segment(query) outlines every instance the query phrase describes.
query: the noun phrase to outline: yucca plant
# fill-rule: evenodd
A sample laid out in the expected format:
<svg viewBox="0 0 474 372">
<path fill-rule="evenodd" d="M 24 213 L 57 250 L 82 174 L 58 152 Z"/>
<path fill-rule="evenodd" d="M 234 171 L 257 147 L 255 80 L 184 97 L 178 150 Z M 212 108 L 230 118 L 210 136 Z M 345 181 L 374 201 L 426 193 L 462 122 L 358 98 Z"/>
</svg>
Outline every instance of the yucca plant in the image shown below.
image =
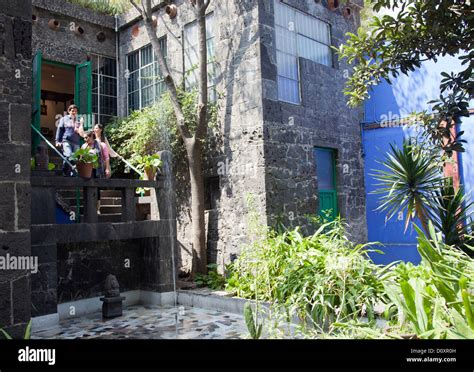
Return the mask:
<svg viewBox="0 0 474 372">
<path fill-rule="evenodd" d="M 375 170 L 376 174 L 372 174 L 379 183 L 379 189 L 372 193 L 383 194 L 380 199 L 381 203 L 376 210 L 383 211 L 388 211 L 388 218 L 393 217 L 398 211 L 406 211 L 405 232 L 408 227 L 410 222 L 418 217 L 425 231 L 428 232 L 428 221 L 432 207 L 433 196 L 439 189 L 443 182 L 443 178 L 435 158 L 433 156 L 426 153 L 417 145 L 410 140 L 404 140 L 402 150 L 390 144 L 391 152 L 386 155 L 387 159 L 381 163 L 385 166 L 385 170 Z"/>
<path fill-rule="evenodd" d="M 473 203 L 466 197 L 462 188 L 455 190 L 452 179 L 446 178 L 441 188 L 435 192 L 433 201 L 435 208 L 431 213 L 431 219 L 436 229 L 443 234 L 445 244 L 450 245 L 455 245 L 470 255 L 472 255 L 472 251 L 466 246 L 470 241 L 469 234 L 472 230 L 473 224 L 471 216 L 472 207 Z"/>
</svg>

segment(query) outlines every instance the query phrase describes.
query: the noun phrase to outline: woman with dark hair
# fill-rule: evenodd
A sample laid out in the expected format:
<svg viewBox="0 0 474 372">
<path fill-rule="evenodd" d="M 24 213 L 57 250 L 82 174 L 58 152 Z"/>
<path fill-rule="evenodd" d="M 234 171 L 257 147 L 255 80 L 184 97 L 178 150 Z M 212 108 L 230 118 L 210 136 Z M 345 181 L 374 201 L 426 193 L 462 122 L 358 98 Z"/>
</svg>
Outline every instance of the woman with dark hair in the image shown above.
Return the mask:
<svg viewBox="0 0 474 372">
<path fill-rule="evenodd" d="M 97 141 L 95 136 L 94 131 L 90 130 L 85 133 L 84 138 L 85 142 L 82 147 L 84 149 L 89 149 L 90 152 L 97 154 L 98 158 L 98 165 L 97 169 L 94 169 L 93 178 L 110 178 L 110 166 L 109 155 L 107 147 L 105 143 Z M 100 214 L 100 188 L 98 188 L 97 212 Z"/>
<path fill-rule="evenodd" d="M 94 127 L 93 133 L 94 133 L 96 141 L 99 145 L 103 153 L 104 163 L 104 173 L 106 178 L 110 178 L 111 174 L 110 161 L 110 156 L 112 156 L 110 152 L 110 149 L 106 140 L 103 129 L 103 125 L 101 124 L 96 124 Z"/>
<path fill-rule="evenodd" d="M 85 142 L 82 146 L 82 149 L 88 149 L 91 153 L 95 153 L 98 157 L 98 161 L 99 165 L 97 169 L 94 169 L 94 178 L 110 178 L 110 167 L 106 164 L 109 164 L 109 157 L 106 145 L 104 143 L 100 143 L 96 140 L 94 132 L 91 130 L 86 132 L 85 133 L 84 138 Z"/>
<path fill-rule="evenodd" d="M 96 140 L 100 142 L 101 143 L 105 143 L 107 147 L 107 149 L 109 153 L 109 157 L 115 158 L 120 156 L 111 148 L 111 147 L 106 137 L 105 138 L 104 127 L 102 124 L 96 124 L 94 127 L 94 131 L 96 138 Z"/>
</svg>

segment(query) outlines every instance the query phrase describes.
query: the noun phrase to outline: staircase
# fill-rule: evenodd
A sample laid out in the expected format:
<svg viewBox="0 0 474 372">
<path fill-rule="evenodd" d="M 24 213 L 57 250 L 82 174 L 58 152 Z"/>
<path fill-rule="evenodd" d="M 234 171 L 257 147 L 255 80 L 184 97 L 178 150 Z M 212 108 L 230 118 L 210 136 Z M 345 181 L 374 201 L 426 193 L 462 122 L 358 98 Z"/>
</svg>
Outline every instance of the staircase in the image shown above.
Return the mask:
<svg viewBox="0 0 474 372">
<path fill-rule="evenodd" d="M 98 223 L 113 222 L 120 222 L 121 220 L 122 203 L 121 192 L 116 190 L 100 190 L 100 205 L 98 217 Z M 76 190 L 58 190 L 58 192 L 64 202 L 70 206 L 71 210 L 76 210 L 77 201 L 76 196 Z M 82 190 L 79 190 L 79 195 L 80 217 L 82 222 L 84 215 L 83 217 L 84 204 Z"/>
</svg>

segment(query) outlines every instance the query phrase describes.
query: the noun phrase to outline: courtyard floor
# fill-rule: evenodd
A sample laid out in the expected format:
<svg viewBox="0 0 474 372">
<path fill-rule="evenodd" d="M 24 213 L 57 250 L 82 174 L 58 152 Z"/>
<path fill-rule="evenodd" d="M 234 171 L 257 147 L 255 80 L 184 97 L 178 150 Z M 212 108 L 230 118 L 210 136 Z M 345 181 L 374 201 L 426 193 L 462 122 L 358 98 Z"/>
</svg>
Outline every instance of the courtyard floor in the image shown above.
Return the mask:
<svg viewBox="0 0 474 372">
<path fill-rule="evenodd" d="M 76 318 L 61 321 L 57 327 L 42 331 L 34 332 L 31 338 L 36 339 L 242 339 L 247 337 L 248 333 L 243 317 L 238 315 L 217 311 L 208 310 L 192 307 L 182 307 L 176 323 L 176 319 L 178 311 L 177 307 L 135 305 L 125 308 L 122 316 L 107 320 L 103 319 L 101 312 Z"/>
</svg>

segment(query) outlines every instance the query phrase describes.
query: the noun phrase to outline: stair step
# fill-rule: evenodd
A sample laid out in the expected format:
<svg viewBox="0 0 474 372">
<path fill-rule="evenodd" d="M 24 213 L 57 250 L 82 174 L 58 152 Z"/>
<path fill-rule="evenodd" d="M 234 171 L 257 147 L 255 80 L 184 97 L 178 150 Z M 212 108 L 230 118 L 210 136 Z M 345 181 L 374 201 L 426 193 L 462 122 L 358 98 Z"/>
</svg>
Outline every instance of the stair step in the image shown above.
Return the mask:
<svg viewBox="0 0 474 372">
<path fill-rule="evenodd" d="M 103 223 L 110 222 L 110 223 L 117 222 L 121 222 L 122 218 L 121 214 L 110 214 L 104 215 L 106 214 L 102 214 L 98 215 L 98 221 L 99 223 Z M 81 222 L 85 221 L 84 220 L 84 217 L 85 216 L 81 215 Z"/>
<path fill-rule="evenodd" d="M 101 202 L 100 211 L 102 215 L 104 215 L 121 214 L 122 210 L 122 206 L 121 205 L 115 206 L 103 206 Z"/>
<path fill-rule="evenodd" d="M 101 197 L 100 202 L 101 202 L 101 206 L 121 206 L 122 202 L 121 198 L 107 198 Z M 75 206 L 77 202 L 76 197 L 63 197 L 63 200 L 71 206 Z M 83 198 L 82 195 L 79 199 L 79 204 L 83 206 Z"/>
<path fill-rule="evenodd" d="M 120 197 L 121 199 L 122 194 L 120 190 L 101 190 L 101 198 L 104 197 L 109 197 L 116 198 Z"/>
<path fill-rule="evenodd" d="M 122 204 L 122 200 L 121 197 L 104 197 L 101 193 L 101 207 L 102 205 L 107 206 L 120 205 Z"/>
</svg>

